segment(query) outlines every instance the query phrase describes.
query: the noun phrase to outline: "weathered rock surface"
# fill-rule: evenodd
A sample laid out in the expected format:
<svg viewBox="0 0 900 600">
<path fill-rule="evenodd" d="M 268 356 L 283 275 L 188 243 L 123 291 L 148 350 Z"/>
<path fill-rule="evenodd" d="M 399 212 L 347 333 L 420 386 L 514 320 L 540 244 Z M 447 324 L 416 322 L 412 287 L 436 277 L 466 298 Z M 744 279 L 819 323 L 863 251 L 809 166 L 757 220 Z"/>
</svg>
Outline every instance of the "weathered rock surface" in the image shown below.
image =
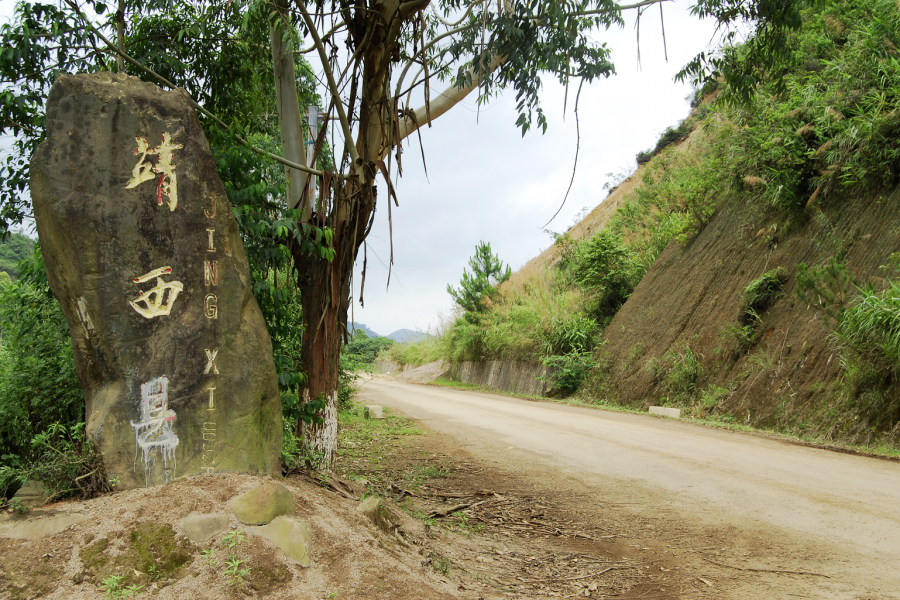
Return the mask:
<svg viewBox="0 0 900 600">
<path fill-rule="evenodd" d="M 311 530 L 305 521 L 284 516 L 279 516 L 266 526 L 260 527 L 248 527 L 246 531 L 274 542 L 285 554 L 289 558 L 297 562 L 304 567 L 309 567 L 311 563 L 310 556 Z"/>
<path fill-rule="evenodd" d="M 101 73 L 59 77 L 50 92 L 47 109 L 47 137 L 33 157 L 31 188 L 35 217 L 50 285 L 69 323 L 79 377 L 85 390 L 87 432 L 101 450 L 109 477 L 120 476 L 119 488 L 159 484 L 181 476 L 207 472 L 240 472 L 266 474 L 279 471 L 282 429 L 280 403 L 270 341 L 262 315 L 252 294 L 248 266 L 233 214 L 200 124 L 183 91 L 167 91 L 129 76 Z"/>
<path fill-rule="evenodd" d="M 225 514 L 204 514 L 193 511 L 179 521 L 179 525 L 186 536 L 190 539 L 197 542 L 203 542 L 207 541 L 228 528 L 229 522 L 229 517 Z"/>
<path fill-rule="evenodd" d="M 92 516 L 80 513 L 52 512 L 50 513 L 32 513 L 27 517 L 13 518 L 0 523 L 0 537 L 18 539 L 36 539 L 61 532 L 70 527 L 88 520 Z"/>
<path fill-rule="evenodd" d="M 247 525 L 265 525 L 277 517 L 293 513 L 296 509 L 296 503 L 292 494 L 286 487 L 278 483 L 266 481 L 234 498 L 228 503 L 238 520 Z"/>
<path fill-rule="evenodd" d="M 357 511 L 364 515 L 385 533 L 391 533 L 398 524 L 398 519 L 385 504 L 382 498 L 375 496 L 371 496 L 362 500 L 360 504 L 357 508 Z"/>
<path fill-rule="evenodd" d="M 45 492 L 44 484 L 42 482 L 29 480 L 16 492 L 13 498 L 18 499 L 21 504 L 28 507 L 36 507 L 44 504 L 48 498 Z"/>
</svg>

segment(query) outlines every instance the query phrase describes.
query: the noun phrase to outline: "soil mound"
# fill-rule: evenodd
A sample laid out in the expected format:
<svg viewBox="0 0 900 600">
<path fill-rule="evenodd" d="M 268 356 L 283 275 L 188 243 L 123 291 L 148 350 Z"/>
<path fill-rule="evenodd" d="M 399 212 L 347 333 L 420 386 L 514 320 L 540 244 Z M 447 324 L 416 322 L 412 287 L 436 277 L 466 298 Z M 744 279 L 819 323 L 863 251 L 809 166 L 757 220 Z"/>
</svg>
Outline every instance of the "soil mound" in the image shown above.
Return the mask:
<svg viewBox="0 0 900 600">
<path fill-rule="evenodd" d="M 417 599 L 458 598 L 459 594 L 430 567 L 416 551 L 418 539 L 425 536 L 422 523 L 402 513 L 399 533 L 390 536 L 381 532 L 356 510 L 359 503 L 292 476 L 282 481 L 298 503 L 293 516 L 308 523 L 312 531 L 311 567 L 305 568 L 286 557 L 276 544 L 245 529 L 228 508 L 228 500 L 258 485 L 265 478 L 236 474 L 211 474 L 179 479 L 165 486 L 131 490 L 82 502 L 63 502 L 38 510 L 18 519 L 36 521 L 60 513 L 85 515 L 89 518 L 59 532 L 30 540 L 0 538 L 0 598 L 105 599 L 104 581 L 118 577 L 118 590 L 140 585 L 140 593 L 159 598 L 254 598 L 279 599 L 343 597 Z M 179 521 L 190 513 L 228 513 L 229 527 L 205 543 L 191 542 L 180 528 Z"/>
</svg>

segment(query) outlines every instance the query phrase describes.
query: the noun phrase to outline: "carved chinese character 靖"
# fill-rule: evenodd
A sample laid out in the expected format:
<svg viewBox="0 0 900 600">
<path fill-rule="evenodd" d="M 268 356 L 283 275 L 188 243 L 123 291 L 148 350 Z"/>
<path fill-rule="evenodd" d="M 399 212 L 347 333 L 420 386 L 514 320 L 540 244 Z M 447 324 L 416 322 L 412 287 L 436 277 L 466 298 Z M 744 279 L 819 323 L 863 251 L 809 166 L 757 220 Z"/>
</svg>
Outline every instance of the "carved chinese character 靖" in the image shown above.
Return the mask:
<svg viewBox="0 0 900 600">
<path fill-rule="evenodd" d="M 133 279 L 133 283 L 143 283 L 156 277 L 156 286 L 149 290 L 140 292 L 140 296 L 135 300 L 130 300 L 129 303 L 139 314 L 148 319 L 159 316 L 169 315 L 176 298 L 183 289 L 183 285 L 180 281 L 165 282 L 161 277 L 172 272 L 171 267 L 165 266 Z"/>
<path fill-rule="evenodd" d="M 160 146 L 149 148 L 149 144 L 145 138 L 136 135 L 137 147 L 133 152 L 134 156 L 140 154 L 140 158 L 133 168 L 132 177 L 126 184 L 126 189 L 133 188 L 144 182 L 154 179 L 158 174 L 157 189 L 157 204 L 161 206 L 163 194 L 168 197 L 167 201 L 170 211 L 174 211 L 178 205 L 177 190 L 177 179 L 175 167 L 173 163 L 174 150 L 181 149 L 184 145 L 171 143 L 171 135 L 164 131 Z M 147 160 L 148 155 L 156 156 L 157 160 L 155 164 Z"/>
</svg>

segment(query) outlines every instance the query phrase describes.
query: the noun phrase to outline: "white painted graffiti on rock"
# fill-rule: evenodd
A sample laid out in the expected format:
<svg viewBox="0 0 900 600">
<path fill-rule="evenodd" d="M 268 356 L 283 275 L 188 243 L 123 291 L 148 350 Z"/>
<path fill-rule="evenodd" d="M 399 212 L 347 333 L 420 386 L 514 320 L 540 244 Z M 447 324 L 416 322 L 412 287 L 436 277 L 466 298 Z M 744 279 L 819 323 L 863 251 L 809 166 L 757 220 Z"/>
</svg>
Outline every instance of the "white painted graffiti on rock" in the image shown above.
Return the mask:
<svg viewBox="0 0 900 600">
<path fill-rule="evenodd" d="M 157 205 L 162 205 L 162 195 L 168 196 L 167 204 L 172 212 L 178 206 L 176 169 L 173 163 L 174 151 L 183 147 L 181 144 L 171 144 L 171 134 L 163 132 L 160 146 L 150 148 L 148 141 L 140 136 L 136 136 L 137 146 L 133 152 L 134 155 L 141 155 L 132 172 L 132 177 L 126 184 L 126 189 L 134 188 L 144 182 L 152 180 L 158 173 L 159 177 L 157 184 Z M 157 157 L 157 162 L 154 164 L 147 159 L 148 155 Z"/>
<path fill-rule="evenodd" d="M 176 418 L 175 412 L 168 408 L 167 388 L 169 379 L 165 376 L 161 376 L 141 384 L 141 419 L 130 423 L 135 430 L 136 442 L 135 462 L 134 469 L 136 468 L 138 450 L 141 452 L 146 484 L 151 485 L 153 466 L 158 459 L 162 457 L 165 482 L 175 479 L 175 450 L 179 441 L 173 429 L 173 424 Z"/>
<path fill-rule="evenodd" d="M 167 282 L 162 279 L 163 275 L 172 274 L 172 267 L 166 266 L 154 270 L 141 276 L 133 278 L 133 283 L 143 283 L 156 277 L 156 286 L 150 290 L 142 291 L 137 299 L 128 302 L 139 314 L 148 319 L 160 316 L 169 315 L 176 299 L 183 288 L 182 282 L 177 281 Z"/>
</svg>

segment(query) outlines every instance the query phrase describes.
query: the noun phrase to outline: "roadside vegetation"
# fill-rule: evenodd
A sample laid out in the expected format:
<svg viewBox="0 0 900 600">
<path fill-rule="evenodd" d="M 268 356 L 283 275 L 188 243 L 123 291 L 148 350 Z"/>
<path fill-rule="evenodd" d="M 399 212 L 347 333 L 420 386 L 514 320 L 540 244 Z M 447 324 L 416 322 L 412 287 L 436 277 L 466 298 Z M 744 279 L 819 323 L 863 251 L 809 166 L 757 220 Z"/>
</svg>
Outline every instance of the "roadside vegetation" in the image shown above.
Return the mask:
<svg viewBox="0 0 900 600">
<path fill-rule="evenodd" d="M 689 343 L 671 348 L 661 357 L 646 357 L 638 339 L 624 365 L 609 365 L 603 336 L 607 326 L 666 247 L 674 243 L 687 247 L 721 209 L 732 205 L 764 215 L 774 225 L 758 233 L 772 245 L 847 198 L 867 198 L 876 203 L 900 182 L 900 17 L 893 0 L 853 0 L 822 2 L 804 12 L 804 29 L 788 35 L 787 52 L 773 67 L 784 75 L 777 83 L 762 77 L 754 95 L 741 102 L 724 80 L 697 88 L 689 118 L 663 133 L 655 147 L 638 155 L 640 183 L 621 199 L 613 216 L 589 238 L 575 239 L 568 233 L 554 233 L 554 258 L 548 265 L 523 271 L 483 289 L 477 301 L 459 302 L 456 318 L 433 339 L 393 347 L 385 356 L 403 364 L 422 364 L 439 359 L 452 361 L 519 360 L 545 363 L 555 394 L 591 403 L 616 403 L 615 391 L 608 384 L 610 369 L 642 368 L 652 377 L 663 404 L 681 407 L 687 416 L 736 424 L 749 422 L 749 415 L 735 413 L 728 401 L 740 374 L 725 386 L 708 365 L 728 354 L 746 359 L 746 379 L 779 372 L 784 357 L 760 348 L 762 316 L 785 295 L 785 286 L 795 278 L 800 299 L 823 310 L 831 333 L 830 344 L 840 361 L 841 373 L 836 381 L 822 382 L 822 410 L 815 423 L 786 414 L 775 428 L 804 437 L 840 438 L 841 428 L 857 432 L 843 437 L 867 445 L 892 447 L 900 443 L 900 328 L 900 280 L 895 261 L 882 267 L 882 277 L 857 282 L 837 254 L 827 265 L 768 270 L 752 280 L 742 295 L 739 318 L 723 326 L 718 357 L 701 358 Z M 743 60 L 740 46 L 731 58 Z"/>
<path fill-rule="evenodd" d="M 109 482 L 105 481 L 99 456 L 84 435 L 84 396 L 75 369 L 73 351 L 65 319 L 47 284 L 39 252 L 32 253 L 29 245 L 29 256 L 16 265 L 17 279 L 0 285 L 0 421 L 0 499 L 8 496 L 28 479 L 41 480 L 50 498 L 78 495 L 86 497 L 108 489 Z"/>
</svg>

